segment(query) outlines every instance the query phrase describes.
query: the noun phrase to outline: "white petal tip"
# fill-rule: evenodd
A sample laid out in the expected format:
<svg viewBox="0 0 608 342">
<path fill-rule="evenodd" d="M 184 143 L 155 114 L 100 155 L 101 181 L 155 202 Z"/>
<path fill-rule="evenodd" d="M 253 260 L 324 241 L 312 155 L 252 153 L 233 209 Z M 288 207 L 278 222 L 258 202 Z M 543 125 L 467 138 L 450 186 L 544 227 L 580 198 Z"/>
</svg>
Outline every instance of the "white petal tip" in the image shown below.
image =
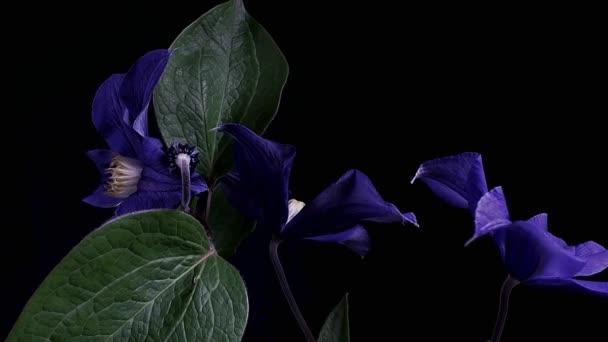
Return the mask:
<svg viewBox="0 0 608 342">
<path fill-rule="evenodd" d="M 467 247 L 476 240 L 478 236 L 475 236 L 474 234 L 474 236 L 470 238 L 470 239 L 465 242 L 464 246 L 465 248 Z"/>
<path fill-rule="evenodd" d="M 410 181 L 410 184 L 415 184 L 413 183 L 417 180 L 420 173 L 419 170 L 418 170 L 414 176 Z"/>
</svg>

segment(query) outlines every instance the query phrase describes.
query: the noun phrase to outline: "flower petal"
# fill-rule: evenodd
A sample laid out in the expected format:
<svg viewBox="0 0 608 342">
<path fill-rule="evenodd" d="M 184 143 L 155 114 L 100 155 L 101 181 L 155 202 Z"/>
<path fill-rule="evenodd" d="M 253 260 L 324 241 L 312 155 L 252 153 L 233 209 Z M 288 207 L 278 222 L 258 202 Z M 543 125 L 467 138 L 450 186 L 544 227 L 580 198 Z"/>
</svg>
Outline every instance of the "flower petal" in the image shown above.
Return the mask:
<svg viewBox="0 0 608 342">
<path fill-rule="evenodd" d="M 165 208 L 173 208 L 177 207 L 181 200 L 182 192 L 182 185 L 181 176 L 179 172 L 170 168 L 169 162 L 163 149 L 163 145 L 161 141 L 157 139 L 149 137 L 142 137 L 142 158 L 144 165 L 141 176 L 137 186 L 138 192 L 132 195 L 123 202 L 117 212 L 117 216 L 130 212 L 148 209 Z M 195 195 L 208 190 L 207 184 L 201 176 L 197 173 L 192 173 L 191 178 L 191 194 Z"/>
<path fill-rule="evenodd" d="M 376 190 L 368 177 L 358 170 L 349 170 L 339 180 L 327 188 L 301 210 L 285 227 L 281 233 L 282 236 L 300 238 L 330 234 L 342 231 L 351 227 L 362 221 L 389 223 L 412 223 L 413 214 L 403 214 L 392 204 L 383 200 Z"/>
<path fill-rule="evenodd" d="M 499 231 L 500 238 L 494 238 L 504 252 L 503 256 L 504 262 L 508 272 L 518 280 L 523 281 L 534 278 L 545 278 L 549 277 L 560 278 L 570 278 L 575 275 L 582 269 L 585 264 L 584 260 L 577 257 L 557 244 L 554 240 L 553 235 L 538 228 L 530 222 L 522 221 L 517 221 L 507 227 Z"/>
<path fill-rule="evenodd" d="M 230 203 L 244 215 L 251 218 L 257 218 L 261 217 L 262 213 L 260 206 L 255 201 L 255 196 L 243 196 L 239 191 L 240 177 L 237 172 L 233 171 L 221 177 L 220 181 L 224 186 L 225 191 Z"/>
<path fill-rule="evenodd" d="M 474 209 L 478 201 L 487 191 L 487 186 L 484 173 L 481 155 L 477 153 L 470 152 L 432 160 L 422 163 L 411 182 L 419 179 L 428 185 L 434 193 L 449 204 L 461 208 L 467 208 Z"/>
<path fill-rule="evenodd" d="M 103 136 L 112 150 L 125 157 L 136 158 L 141 154 L 141 137 L 137 133 L 126 121 L 127 109 L 121 102 L 118 95 L 118 91 L 123 81 L 124 76 L 116 73 L 106 80 L 98 89 L 93 102 L 92 117 L 94 125 L 99 133 Z"/>
<path fill-rule="evenodd" d="M 141 178 L 138 184 L 138 190 L 150 192 L 181 192 L 182 187 L 181 176 L 178 172 L 168 170 L 165 172 L 158 172 L 157 170 L 146 167 L 144 167 Z M 208 190 L 206 183 L 199 174 L 195 173 L 191 175 L 191 192 L 195 195 Z"/>
<path fill-rule="evenodd" d="M 109 166 L 111 162 L 114 155 L 113 151 L 105 150 L 92 150 L 87 152 L 87 156 L 94 162 L 98 170 L 102 176 L 104 175 L 106 170 Z"/>
<path fill-rule="evenodd" d="M 468 240 L 464 245 L 467 246 L 476 239 L 480 237 L 493 232 L 498 229 L 504 228 L 511 224 L 508 210 L 504 194 L 501 187 L 496 187 L 482 196 L 477 205 L 475 211 L 475 231 L 473 237 Z"/>
<path fill-rule="evenodd" d="M 608 296 L 608 282 L 594 281 L 583 280 L 575 279 L 570 280 L 576 285 L 589 292 L 591 292 L 597 295 Z"/>
<path fill-rule="evenodd" d="M 541 213 L 534 216 L 527 220 L 527 222 L 544 231 L 548 231 L 548 215 L 545 213 Z"/>
<path fill-rule="evenodd" d="M 208 186 L 207 183 L 201 175 L 195 172 L 191 174 L 191 190 L 193 195 L 197 195 L 208 190 Z"/>
<path fill-rule="evenodd" d="M 171 52 L 170 50 L 162 49 L 149 52 L 139 58 L 125 75 L 119 91 L 121 101 L 128 110 L 128 115 L 127 122 L 140 134 L 144 136 L 148 136 L 148 118 L 147 111 L 154 89 L 160 78 L 168 62 Z"/>
<path fill-rule="evenodd" d="M 165 172 L 160 172 L 154 169 L 145 166 L 141 174 L 141 178 L 137 186 L 138 190 L 150 192 L 158 192 L 156 191 L 165 192 L 167 191 L 172 192 L 181 192 L 182 185 L 181 176 L 177 171 L 175 172 L 170 171 L 168 167 Z"/>
<path fill-rule="evenodd" d="M 120 205 L 116 211 L 117 216 L 123 215 L 131 212 L 152 209 L 164 209 L 162 208 L 172 209 L 177 208 L 181 201 L 181 190 L 179 191 L 153 192 L 147 191 L 139 191 L 126 198 Z"/>
<path fill-rule="evenodd" d="M 588 276 L 596 274 L 608 268 L 608 250 L 599 244 L 593 241 L 589 241 L 584 243 L 574 246 L 574 252 L 577 257 L 583 258 L 586 262 L 585 266 L 575 275 L 580 276 Z"/>
<path fill-rule="evenodd" d="M 114 197 L 107 194 L 103 183 L 105 183 L 107 177 L 106 170 L 109 166 L 115 153 L 108 150 L 92 150 L 87 152 L 87 156 L 94 162 L 100 174 L 102 184 L 90 195 L 83 199 L 84 202 L 97 207 L 107 208 L 116 207 L 123 200 L 120 198 Z"/>
<path fill-rule="evenodd" d="M 602 271 L 608 267 L 608 251 L 602 246 L 594 241 L 590 241 L 573 246 L 568 245 L 564 240 L 549 233 L 548 233 L 554 243 L 561 248 L 567 253 L 576 257 L 584 261 L 585 263 L 584 267 L 575 276 L 588 276 L 593 275 Z"/>
<path fill-rule="evenodd" d="M 357 225 L 349 229 L 338 233 L 304 238 L 307 240 L 322 242 L 337 243 L 342 244 L 361 256 L 366 256 L 370 249 L 370 239 L 367 231 L 360 225 Z"/>
<path fill-rule="evenodd" d="M 163 147 L 163 143 L 158 139 L 150 137 L 142 137 L 143 144 L 142 148 L 143 154 L 140 159 L 143 160 L 144 168 L 142 172 L 142 178 L 138 184 L 138 189 L 145 191 L 181 191 L 182 185 L 180 173 L 176 170 L 172 170 Z M 198 173 L 194 172 L 191 175 L 191 187 L 192 193 L 196 195 L 208 189 L 205 181 Z"/>
<path fill-rule="evenodd" d="M 169 168 L 169 161 L 165 152 L 164 146 L 162 142 L 158 139 L 151 137 L 143 137 L 142 140 L 142 154 L 139 159 L 143 161 L 144 165 L 146 165 L 159 171 L 163 171 Z"/>
<path fill-rule="evenodd" d="M 278 230 L 285 224 L 288 213 L 288 187 L 292 164 L 295 156 L 295 146 L 281 144 L 262 138 L 246 127 L 238 124 L 225 124 L 217 127 L 217 130 L 228 134 L 235 140 L 234 148 L 235 167 L 238 177 L 229 179 L 226 185 L 232 188 L 228 191 L 233 194 L 230 198 L 243 197 L 239 202 L 233 204 L 246 213 L 255 213 L 260 225 L 274 227 Z M 255 208 L 242 208 L 243 203 L 255 204 Z"/>
<path fill-rule="evenodd" d="M 118 206 L 124 199 L 115 197 L 107 195 L 106 191 L 103 185 L 101 185 L 90 195 L 83 199 L 84 202 L 93 206 L 104 208 L 110 208 Z"/>
<path fill-rule="evenodd" d="M 163 145 L 161 141 L 157 139 L 149 137 L 142 138 L 143 144 L 143 152 L 141 158 L 145 167 L 142 172 L 142 178 L 138 185 L 138 190 L 149 191 L 181 191 L 182 182 L 180 173 L 176 170 L 171 170 L 169 162 L 163 149 Z"/>
<path fill-rule="evenodd" d="M 554 278 L 550 277 L 548 278 L 536 278 L 526 282 L 526 285 L 537 286 L 556 286 L 563 287 L 567 288 L 571 290 L 584 292 L 596 295 L 604 296 L 608 296 L 608 282 L 596 281 L 581 280 L 577 279 L 572 279 Z"/>
<path fill-rule="evenodd" d="M 574 246 L 574 248 L 575 255 L 582 257 L 588 257 L 606 252 L 606 249 L 601 245 L 593 241 L 588 241 Z"/>
<path fill-rule="evenodd" d="M 404 223 L 406 222 L 411 224 L 417 227 L 419 227 L 416 216 L 415 215 L 413 212 L 408 212 L 406 213 L 402 213 L 402 216 Z"/>
</svg>

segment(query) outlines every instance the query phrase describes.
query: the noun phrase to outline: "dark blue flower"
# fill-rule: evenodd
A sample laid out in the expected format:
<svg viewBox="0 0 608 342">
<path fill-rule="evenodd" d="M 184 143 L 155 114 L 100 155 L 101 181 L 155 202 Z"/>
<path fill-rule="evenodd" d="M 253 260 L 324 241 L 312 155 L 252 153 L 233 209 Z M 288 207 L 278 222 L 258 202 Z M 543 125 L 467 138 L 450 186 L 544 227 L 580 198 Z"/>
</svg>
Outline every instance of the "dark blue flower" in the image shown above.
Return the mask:
<svg viewBox="0 0 608 342">
<path fill-rule="evenodd" d="M 295 148 L 289 145 L 281 144 L 262 138 L 244 126 L 236 124 L 227 124 L 217 127 L 219 131 L 227 133 L 234 138 L 235 170 L 222 180 L 228 187 L 228 193 L 235 206 L 252 218 L 257 219 L 259 225 L 273 229 L 283 239 L 295 238 L 343 244 L 363 256 L 369 251 L 370 243 L 367 231 L 360 224 L 365 222 L 400 223 L 409 223 L 416 224 L 415 217 L 412 213 L 403 214 L 392 204 L 383 200 L 367 176 L 358 170 L 350 170 L 321 193 L 307 205 L 302 202 L 288 198 L 288 188 L 291 169 L 295 154 Z"/>
<path fill-rule="evenodd" d="M 93 160 L 102 176 L 102 184 L 83 201 L 98 207 L 118 207 L 115 214 L 120 215 L 134 211 L 156 208 L 176 208 L 181 201 L 182 182 L 180 173 L 170 168 L 170 162 L 163 150 L 163 144 L 157 139 L 148 136 L 148 107 L 153 91 L 161 76 L 171 54 L 169 50 L 157 50 L 148 53 L 139 59 L 126 74 L 114 74 L 100 86 L 93 101 L 92 119 L 97 130 L 105 139 L 111 150 L 95 150 L 88 152 L 88 156 Z M 207 185 L 200 175 L 194 173 L 191 179 L 191 188 L 193 195 L 207 190 Z"/>
<path fill-rule="evenodd" d="M 487 192 L 487 187 L 481 157 L 478 153 L 465 153 L 457 155 L 428 161 L 420 166 L 413 180 L 419 179 L 428 185 L 438 196 L 451 205 L 461 208 L 469 208 L 473 210 L 481 196 Z"/>
<path fill-rule="evenodd" d="M 602 295 L 608 295 L 608 282 L 592 281 L 576 278 L 580 276 L 591 276 L 608 268 L 608 251 L 596 242 L 590 241 L 571 247 L 561 239 L 548 232 L 547 214 L 539 214 L 526 221 L 511 221 L 505 198 L 501 186 L 488 191 L 480 155 L 475 153 L 465 153 L 459 155 L 428 161 L 421 165 L 413 181 L 419 179 L 426 183 L 443 200 L 453 205 L 471 209 L 475 220 L 475 233 L 467 244 L 484 235 L 490 235 L 499 249 L 506 268 L 509 274 L 518 281 L 533 285 L 557 285 L 570 287 Z"/>
</svg>

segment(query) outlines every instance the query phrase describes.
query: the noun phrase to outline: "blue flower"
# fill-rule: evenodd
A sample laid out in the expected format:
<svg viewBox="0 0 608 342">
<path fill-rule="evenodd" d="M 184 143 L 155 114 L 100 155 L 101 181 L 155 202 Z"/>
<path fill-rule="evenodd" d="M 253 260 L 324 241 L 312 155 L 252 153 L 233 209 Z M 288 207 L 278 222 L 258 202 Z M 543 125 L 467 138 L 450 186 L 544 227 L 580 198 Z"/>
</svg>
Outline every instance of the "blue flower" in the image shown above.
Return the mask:
<svg viewBox="0 0 608 342">
<path fill-rule="evenodd" d="M 549 232 L 546 214 L 539 214 L 526 221 L 511 221 L 505 198 L 501 186 L 488 191 L 480 155 L 475 153 L 464 153 L 458 155 L 427 161 L 421 165 L 412 181 L 419 179 L 428 185 L 441 199 L 454 206 L 470 209 L 474 216 L 475 224 L 475 233 L 467 244 L 484 235 L 490 235 L 499 249 L 506 268 L 509 274 L 518 281 L 532 285 L 563 286 L 601 295 L 608 295 L 608 282 L 592 281 L 581 279 L 577 277 L 594 275 L 608 268 L 608 251 L 596 242 L 590 241 L 577 245 L 571 246 Z"/>
<path fill-rule="evenodd" d="M 94 206 L 107 208 L 117 207 L 116 214 L 120 215 L 134 211 L 156 208 L 174 208 L 178 206 L 182 197 L 182 180 L 179 172 L 171 168 L 173 161 L 168 158 L 164 151 L 162 141 L 148 136 L 148 107 L 154 89 L 162 74 L 171 54 L 169 50 L 156 50 L 146 54 L 137 61 L 126 74 L 114 74 L 99 87 L 93 102 L 92 119 L 97 130 L 105 139 L 111 150 L 89 150 L 88 155 L 95 163 L 102 176 L 101 185 L 90 195 L 83 200 Z M 197 194 L 207 190 L 207 185 L 200 175 L 194 173 L 191 178 L 191 192 Z M 194 166 L 198 160 L 195 150 L 187 148 L 183 156 Z"/>
<path fill-rule="evenodd" d="M 350 170 L 321 193 L 307 205 L 302 202 L 288 198 L 288 184 L 296 149 L 292 146 L 278 143 L 262 138 L 244 126 L 237 124 L 225 124 L 216 129 L 230 135 L 235 141 L 234 147 L 235 169 L 222 180 L 227 186 L 229 197 L 236 207 L 249 216 L 257 220 L 259 225 L 273 229 L 283 239 L 295 238 L 343 244 L 360 255 L 365 255 L 369 251 L 370 243 L 368 234 L 361 224 L 367 222 L 395 223 L 396 222 L 417 224 L 413 213 L 402 213 L 392 204 L 383 200 L 368 177 L 358 170 Z"/>
</svg>

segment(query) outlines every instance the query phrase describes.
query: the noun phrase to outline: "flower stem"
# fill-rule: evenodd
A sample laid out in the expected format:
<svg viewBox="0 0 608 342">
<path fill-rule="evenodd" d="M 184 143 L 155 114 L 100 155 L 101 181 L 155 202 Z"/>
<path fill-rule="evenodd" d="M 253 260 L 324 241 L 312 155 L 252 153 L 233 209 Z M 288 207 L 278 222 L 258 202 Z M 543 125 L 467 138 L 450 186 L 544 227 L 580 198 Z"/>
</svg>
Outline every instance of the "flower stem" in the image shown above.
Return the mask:
<svg viewBox="0 0 608 342">
<path fill-rule="evenodd" d="M 299 308 L 291 291 L 278 255 L 278 248 L 282 241 L 277 239 L 272 239 L 269 248 L 270 257 L 276 274 L 284 295 L 295 318 L 307 341 L 312 342 L 316 341 Z"/>
<path fill-rule="evenodd" d="M 515 286 L 519 284 L 519 281 L 515 279 L 508 275 L 502 285 L 499 300 L 499 308 L 495 324 L 493 333 L 490 342 L 499 342 L 505 325 L 508 312 L 509 302 L 509 298 L 512 290 Z"/>
<path fill-rule="evenodd" d="M 190 157 L 185 154 L 179 154 L 176 159 L 176 163 L 180 170 L 182 183 L 182 192 L 181 209 L 186 212 L 190 212 L 189 206 L 191 199 L 191 193 L 190 162 Z"/>
<path fill-rule="evenodd" d="M 204 225 L 206 229 L 206 234 L 210 241 L 214 241 L 213 232 L 213 230 L 211 224 L 211 218 L 210 216 L 211 206 L 213 195 L 213 189 L 215 185 L 215 182 L 211 182 L 208 188 L 207 195 L 206 205 L 204 215 Z"/>
<path fill-rule="evenodd" d="M 213 195 L 213 189 L 215 185 L 215 182 L 212 182 L 208 188 L 207 194 L 206 209 L 205 207 L 204 219 L 205 223 L 209 228 L 210 226 L 210 214 L 212 201 Z"/>
</svg>

